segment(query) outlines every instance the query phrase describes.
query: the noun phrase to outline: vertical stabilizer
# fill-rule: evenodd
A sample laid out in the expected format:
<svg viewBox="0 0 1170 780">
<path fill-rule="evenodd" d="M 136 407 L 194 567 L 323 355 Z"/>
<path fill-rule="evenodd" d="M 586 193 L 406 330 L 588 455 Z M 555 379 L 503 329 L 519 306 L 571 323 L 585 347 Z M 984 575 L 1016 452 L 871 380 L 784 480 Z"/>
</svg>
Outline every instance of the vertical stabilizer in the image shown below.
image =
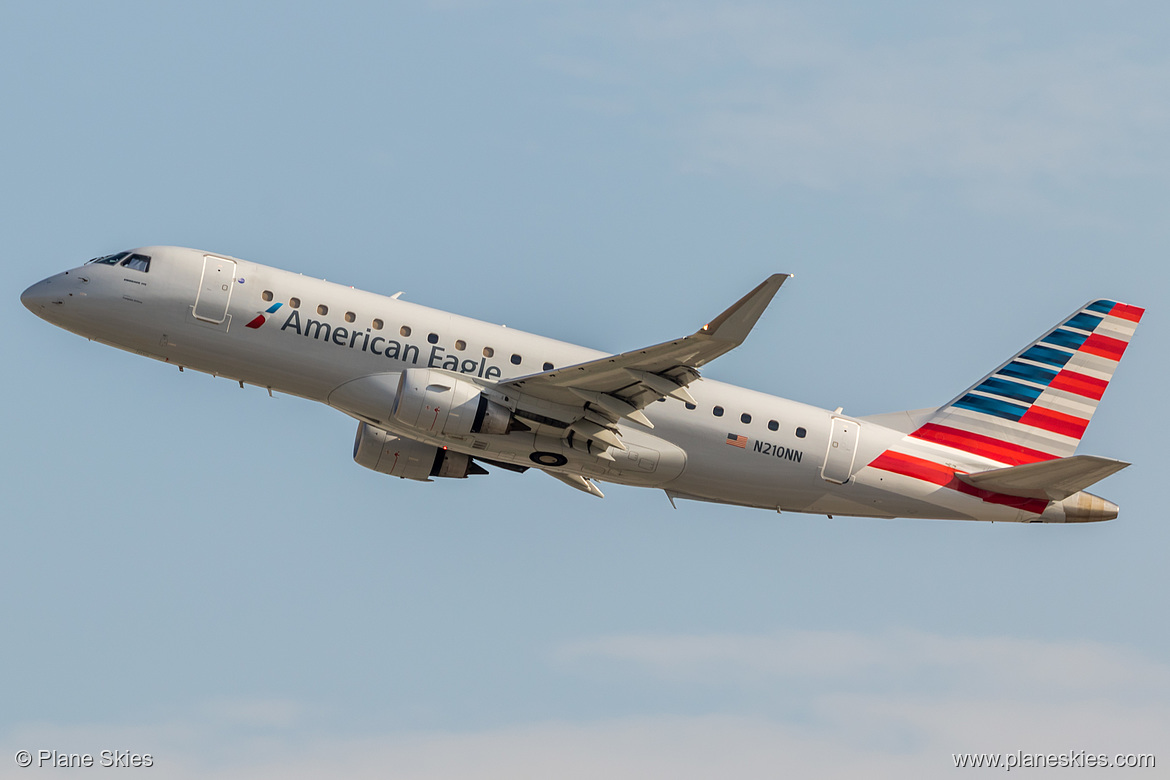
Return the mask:
<svg viewBox="0 0 1170 780">
<path fill-rule="evenodd" d="M 1011 466 L 1072 456 L 1145 310 L 1109 300 L 1096 300 L 1087 304 L 944 407 L 910 436 L 956 448 Z"/>
</svg>

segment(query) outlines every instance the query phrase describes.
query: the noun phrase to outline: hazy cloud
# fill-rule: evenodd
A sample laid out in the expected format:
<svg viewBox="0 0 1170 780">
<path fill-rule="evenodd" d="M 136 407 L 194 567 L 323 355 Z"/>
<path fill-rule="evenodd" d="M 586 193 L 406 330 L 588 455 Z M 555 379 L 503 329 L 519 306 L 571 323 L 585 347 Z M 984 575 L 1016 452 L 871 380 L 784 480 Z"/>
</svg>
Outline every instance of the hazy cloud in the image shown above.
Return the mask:
<svg viewBox="0 0 1170 780">
<path fill-rule="evenodd" d="M 289 702 L 222 702 L 199 708 L 201 714 L 178 723 L 124 729 L 28 727 L 5 739 L 4 750 L 52 748 L 96 750 L 109 745 L 154 754 L 153 778 L 313 778 L 323 776 L 433 780 L 449 778 L 671 778 L 810 776 L 830 778 L 892 778 L 937 776 L 953 769 L 952 752 L 1027 752 L 1165 753 L 1170 725 L 1170 669 L 1121 647 L 1097 643 L 952 637 L 913 632 L 881 634 L 800 631 L 774 635 L 632 636 L 589 639 L 561 647 L 555 655 L 569 673 L 585 664 L 601 664 L 612 676 L 652 674 L 668 685 L 757 686 L 765 696 L 787 696 L 800 714 L 764 715 L 760 709 L 687 716 L 653 713 L 591 721 L 552 720 L 459 731 L 395 731 L 362 738 L 300 733 L 292 724 L 303 709 Z M 274 725 L 285 717 L 287 730 L 224 729 L 224 713 Z M 809 678 L 817 683 L 805 691 L 792 683 Z"/>
<path fill-rule="evenodd" d="M 712 172 L 732 172 L 775 183 L 829 189 L 889 180 L 956 179 L 988 185 L 1054 183 L 1164 175 L 1170 166 L 1162 139 L 1170 129 L 1170 60 L 1139 49 L 1140 40 L 1091 34 L 1039 48 L 1017 44 L 1010 18 L 1000 24 L 964 25 L 961 18 L 946 33 L 924 29 L 913 35 L 870 34 L 773 5 L 695 6 L 670 4 L 628 14 L 598 34 L 611 36 L 627 57 L 630 104 L 644 106 L 643 117 L 676 142 L 685 166 Z M 585 79 L 589 69 L 580 63 L 569 72 Z"/>
<path fill-rule="evenodd" d="M 835 631 L 795 631 L 772 635 L 633 635 L 598 638 L 570 644 L 558 650 L 558 657 L 567 662 L 606 661 L 633 667 L 664 679 L 690 683 L 757 685 L 811 678 L 853 686 L 858 680 L 877 679 L 888 685 L 908 686 L 926 678 L 935 689 L 976 689 L 982 692 L 1020 692 L 1042 690 L 1048 694 L 1078 695 L 1098 692 L 1157 695 L 1170 693 L 1170 668 L 1121 647 L 1094 642 L 1057 642 L 1004 637 L 946 637 L 918 632 L 892 632 L 876 635 Z"/>
</svg>

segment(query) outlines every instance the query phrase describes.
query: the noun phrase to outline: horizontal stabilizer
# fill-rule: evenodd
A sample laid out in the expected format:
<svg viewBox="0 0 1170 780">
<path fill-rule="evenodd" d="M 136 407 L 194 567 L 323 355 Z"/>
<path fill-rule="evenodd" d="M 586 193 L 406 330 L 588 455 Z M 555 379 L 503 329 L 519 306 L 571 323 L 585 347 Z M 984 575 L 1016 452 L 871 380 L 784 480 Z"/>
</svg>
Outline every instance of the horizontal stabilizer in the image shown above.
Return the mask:
<svg viewBox="0 0 1170 780">
<path fill-rule="evenodd" d="M 956 474 L 960 480 L 975 487 L 1007 495 L 1060 501 L 1131 465 L 1123 461 L 1088 455 L 1078 455 L 969 474 Z"/>
</svg>

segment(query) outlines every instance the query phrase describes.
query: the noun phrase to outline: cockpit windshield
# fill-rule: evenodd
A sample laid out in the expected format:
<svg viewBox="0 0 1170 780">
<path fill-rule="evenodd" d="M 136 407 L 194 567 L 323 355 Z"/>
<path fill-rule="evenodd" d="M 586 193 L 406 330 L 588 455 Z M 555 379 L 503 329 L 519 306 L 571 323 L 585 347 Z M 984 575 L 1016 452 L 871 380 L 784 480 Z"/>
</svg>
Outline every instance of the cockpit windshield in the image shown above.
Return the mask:
<svg viewBox="0 0 1170 780">
<path fill-rule="evenodd" d="M 128 252 L 120 252 L 122 253 L 113 254 L 92 259 L 85 264 L 95 264 L 116 265 L 122 260 L 126 258 L 129 254 Z"/>
<path fill-rule="evenodd" d="M 132 254 L 120 263 L 123 266 L 135 270 L 145 272 L 149 271 L 150 257 L 139 254 Z"/>
<path fill-rule="evenodd" d="M 119 265 L 134 270 L 148 273 L 151 259 L 150 257 L 142 254 L 126 252 L 122 252 L 95 258 L 85 264 Z"/>
</svg>

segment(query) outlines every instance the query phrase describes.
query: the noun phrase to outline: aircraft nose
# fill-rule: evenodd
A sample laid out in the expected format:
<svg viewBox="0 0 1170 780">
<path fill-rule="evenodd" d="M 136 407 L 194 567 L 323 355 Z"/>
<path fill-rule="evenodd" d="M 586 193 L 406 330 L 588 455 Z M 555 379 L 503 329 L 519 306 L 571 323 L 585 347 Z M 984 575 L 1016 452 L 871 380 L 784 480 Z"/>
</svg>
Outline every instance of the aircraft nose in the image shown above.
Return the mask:
<svg viewBox="0 0 1170 780">
<path fill-rule="evenodd" d="M 39 314 L 49 305 L 52 294 L 51 286 L 48 280 L 43 280 L 28 287 L 21 295 L 20 300 L 23 305 L 35 314 Z"/>
<path fill-rule="evenodd" d="M 28 289 L 20 293 L 20 301 L 27 309 L 35 314 L 37 310 L 44 308 L 44 304 L 48 303 L 44 294 L 44 282 L 37 282 L 36 284 L 30 285 Z"/>
</svg>

